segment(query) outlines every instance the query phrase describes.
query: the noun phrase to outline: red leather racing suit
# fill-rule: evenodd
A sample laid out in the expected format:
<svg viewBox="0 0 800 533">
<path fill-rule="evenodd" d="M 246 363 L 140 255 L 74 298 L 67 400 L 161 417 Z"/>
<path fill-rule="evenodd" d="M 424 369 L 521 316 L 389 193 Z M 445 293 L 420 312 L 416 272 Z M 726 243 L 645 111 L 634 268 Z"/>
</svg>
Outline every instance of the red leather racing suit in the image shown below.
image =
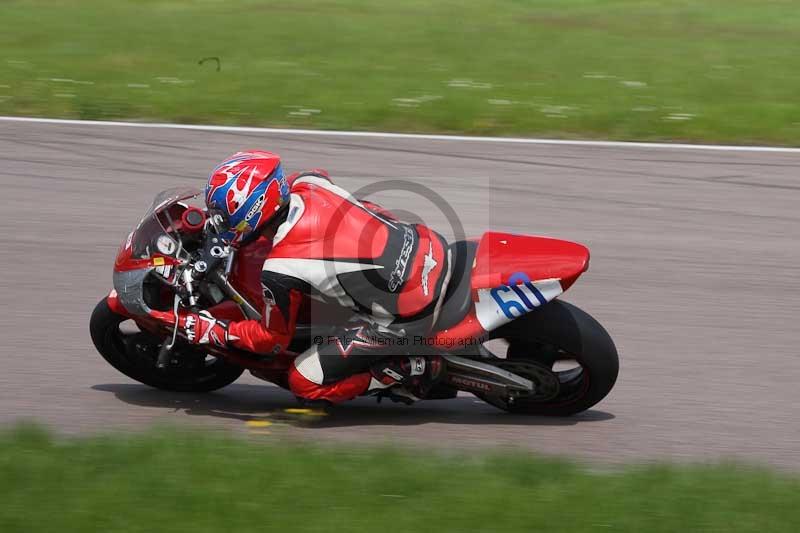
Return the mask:
<svg viewBox="0 0 800 533">
<path fill-rule="evenodd" d="M 230 323 L 228 330 L 233 346 L 256 353 L 271 353 L 285 349 L 293 338 L 301 302 L 304 298 L 337 304 L 354 311 L 362 321 L 334 336 L 334 341 L 314 345 L 296 358 L 289 374 L 289 384 L 294 394 L 305 399 L 339 402 L 351 399 L 381 386 L 370 374 L 369 367 L 377 357 L 385 357 L 387 344 L 376 342 L 376 336 L 401 336 L 411 333 L 427 333 L 435 322 L 449 277 L 450 259 L 446 240 L 425 226 L 398 221 L 372 204 L 358 201 L 345 190 L 335 185 L 322 173 L 300 174 L 292 183 L 290 199 L 283 222 L 277 227 L 272 248 L 263 265 L 262 280 L 265 304 L 263 319 Z"/>
</svg>

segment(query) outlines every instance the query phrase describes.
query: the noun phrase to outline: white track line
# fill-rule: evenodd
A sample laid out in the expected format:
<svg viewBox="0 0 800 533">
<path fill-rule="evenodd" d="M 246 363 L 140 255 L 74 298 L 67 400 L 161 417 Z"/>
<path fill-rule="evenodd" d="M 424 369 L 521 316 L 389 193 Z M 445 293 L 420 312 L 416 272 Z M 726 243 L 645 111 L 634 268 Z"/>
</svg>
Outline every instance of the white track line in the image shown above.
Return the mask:
<svg viewBox="0 0 800 533">
<path fill-rule="evenodd" d="M 449 135 L 415 134 L 377 132 L 318 130 L 201 125 L 161 123 L 77 120 L 24 117 L 0 116 L 0 121 L 65 125 L 125 127 L 229 132 L 267 134 L 343 137 L 432 140 L 437 141 L 498 143 L 544 145 L 553 145 L 620 148 L 673 149 L 744 152 L 800 153 L 800 148 L 758 146 L 714 145 L 695 144 L 610 141 L 568 140 L 530 138 L 465 136 Z"/>
</svg>

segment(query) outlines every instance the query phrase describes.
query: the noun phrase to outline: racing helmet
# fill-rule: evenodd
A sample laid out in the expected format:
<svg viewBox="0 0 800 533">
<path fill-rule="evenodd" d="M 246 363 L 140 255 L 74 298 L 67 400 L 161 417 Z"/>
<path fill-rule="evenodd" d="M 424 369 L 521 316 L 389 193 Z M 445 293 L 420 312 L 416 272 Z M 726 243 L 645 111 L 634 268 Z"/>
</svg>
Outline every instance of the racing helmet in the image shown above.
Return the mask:
<svg viewBox="0 0 800 533">
<path fill-rule="evenodd" d="M 271 152 L 253 150 L 235 153 L 220 164 L 212 172 L 205 190 L 205 201 L 211 215 L 221 217 L 224 229 L 220 234 L 221 238 L 232 244 L 240 244 L 250 236 L 255 236 L 276 214 L 279 209 L 289 201 L 289 186 L 282 169 L 280 156 Z"/>
</svg>

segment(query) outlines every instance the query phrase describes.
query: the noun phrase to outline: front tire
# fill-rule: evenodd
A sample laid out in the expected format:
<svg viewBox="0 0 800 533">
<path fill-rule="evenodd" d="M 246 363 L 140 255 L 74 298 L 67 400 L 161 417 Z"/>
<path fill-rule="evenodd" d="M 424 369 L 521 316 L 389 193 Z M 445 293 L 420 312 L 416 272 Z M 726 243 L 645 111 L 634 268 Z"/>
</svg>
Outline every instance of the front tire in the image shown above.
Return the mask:
<svg viewBox="0 0 800 533">
<path fill-rule="evenodd" d="M 590 315 L 572 304 L 556 300 L 498 329 L 491 337 L 505 339 L 508 343 L 506 359 L 497 361 L 497 365 L 518 373 L 528 364 L 532 370 L 537 370 L 533 366 L 550 370 L 558 379 L 558 391 L 556 396 L 543 401 L 521 397 L 513 399 L 482 397 L 489 403 L 512 413 L 552 416 L 569 416 L 586 410 L 598 403 L 612 390 L 618 376 L 619 363 L 617 350 L 608 332 Z M 579 366 L 563 371 L 552 370 L 557 361 L 572 360 Z"/>
<path fill-rule="evenodd" d="M 155 367 L 159 346 L 163 340 L 145 332 L 125 332 L 119 326 L 129 319 L 112 311 L 104 297 L 95 307 L 90 320 L 90 332 L 93 343 L 100 354 L 111 366 L 130 378 L 146 385 L 163 390 L 183 392 L 208 392 L 222 388 L 234 382 L 245 370 L 220 358 L 207 358 L 204 353 L 190 349 L 179 355 L 180 365 L 161 370 Z"/>
</svg>

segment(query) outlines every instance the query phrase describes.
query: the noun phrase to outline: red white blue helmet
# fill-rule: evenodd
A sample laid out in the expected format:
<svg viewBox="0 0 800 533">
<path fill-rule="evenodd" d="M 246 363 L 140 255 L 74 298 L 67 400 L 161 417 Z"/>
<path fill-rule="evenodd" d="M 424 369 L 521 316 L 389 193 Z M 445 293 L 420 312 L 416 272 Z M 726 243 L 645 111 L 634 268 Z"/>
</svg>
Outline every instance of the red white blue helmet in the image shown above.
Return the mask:
<svg viewBox="0 0 800 533">
<path fill-rule="evenodd" d="M 279 155 L 264 151 L 250 151 L 238 152 L 225 160 L 213 170 L 205 190 L 206 205 L 211 213 L 221 215 L 226 222 L 227 230 L 220 237 L 232 243 L 239 243 L 248 236 L 260 229 L 272 219 L 281 206 L 289 201 L 289 186 L 283 172 Z"/>
</svg>

